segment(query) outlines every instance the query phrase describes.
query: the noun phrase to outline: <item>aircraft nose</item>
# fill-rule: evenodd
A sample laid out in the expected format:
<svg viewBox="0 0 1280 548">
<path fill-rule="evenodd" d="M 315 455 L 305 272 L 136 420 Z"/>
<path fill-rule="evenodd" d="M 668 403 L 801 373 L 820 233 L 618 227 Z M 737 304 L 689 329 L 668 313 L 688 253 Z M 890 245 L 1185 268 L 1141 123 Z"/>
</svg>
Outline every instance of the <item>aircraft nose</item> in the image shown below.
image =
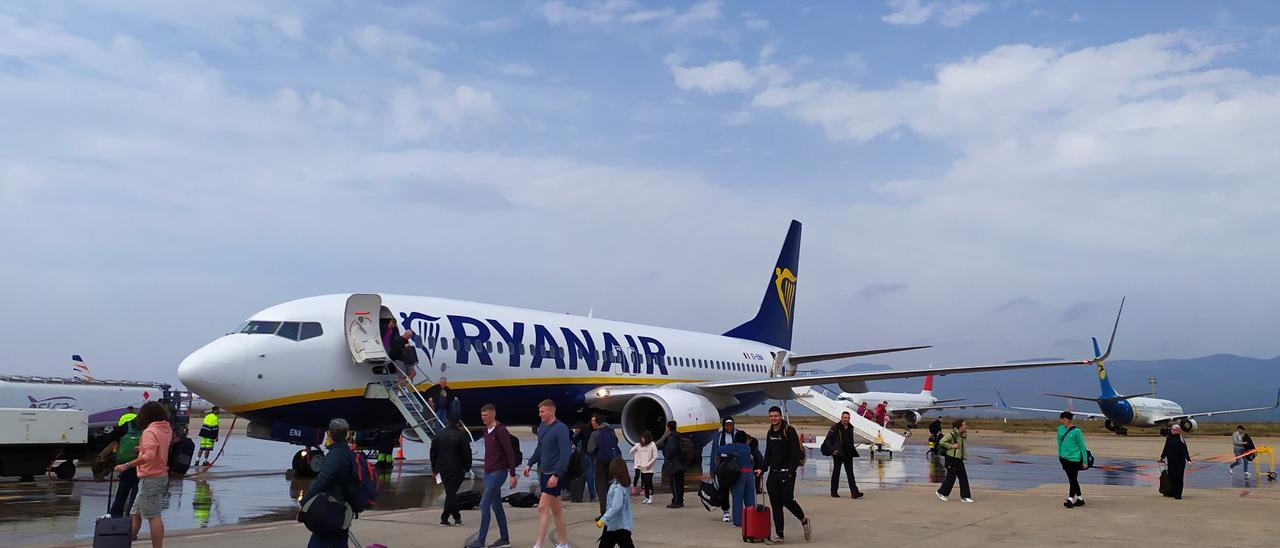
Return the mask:
<svg viewBox="0 0 1280 548">
<path fill-rule="evenodd" d="M 189 389 L 215 404 L 225 407 L 238 403 L 246 369 L 244 347 L 241 335 L 228 335 L 218 339 L 193 352 L 180 363 L 177 373 L 182 383 Z"/>
</svg>

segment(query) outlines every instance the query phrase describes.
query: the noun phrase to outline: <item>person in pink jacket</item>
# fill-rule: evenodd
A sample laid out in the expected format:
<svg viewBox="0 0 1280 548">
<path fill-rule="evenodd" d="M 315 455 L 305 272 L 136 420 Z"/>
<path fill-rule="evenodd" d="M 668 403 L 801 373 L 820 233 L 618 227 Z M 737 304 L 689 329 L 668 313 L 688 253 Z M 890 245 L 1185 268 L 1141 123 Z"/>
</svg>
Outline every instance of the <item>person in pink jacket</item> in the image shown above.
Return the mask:
<svg viewBox="0 0 1280 548">
<path fill-rule="evenodd" d="M 168 486 L 168 455 L 173 436 L 167 408 L 159 402 L 151 401 L 143 405 L 136 419 L 138 428 L 143 428 L 136 459 L 115 466 L 115 472 L 120 473 L 130 468 L 136 468 L 139 480 L 137 499 L 132 518 L 132 539 L 137 540 L 143 519 L 147 519 L 153 548 L 159 548 L 163 546 L 164 530 L 161 514 L 163 499 Z"/>
<path fill-rule="evenodd" d="M 630 450 L 633 457 L 635 469 L 639 472 L 644 490 L 644 504 L 652 504 L 653 484 L 654 466 L 657 460 L 657 446 L 653 443 L 651 433 L 646 431 L 641 434 L 640 443 L 632 446 Z"/>
</svg>

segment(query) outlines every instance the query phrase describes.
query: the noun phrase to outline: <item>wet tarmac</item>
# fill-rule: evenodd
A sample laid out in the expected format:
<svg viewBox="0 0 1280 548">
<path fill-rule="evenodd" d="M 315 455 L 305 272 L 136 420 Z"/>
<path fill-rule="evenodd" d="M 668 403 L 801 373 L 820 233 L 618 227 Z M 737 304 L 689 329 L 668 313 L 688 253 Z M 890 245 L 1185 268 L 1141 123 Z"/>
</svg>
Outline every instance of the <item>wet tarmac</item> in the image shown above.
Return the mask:
<svg viewBox="0 0 1280 548">
<path fill-rule="evenodd" d="M 293 477 L 284 471 L 295 449 L 278 443 L 235 436 L 213 471 L 171 482 L 162 513 L 168 531 L 237 524 L 292 520 L 297 512 L 295 502 L 312 480 Z M 0 536 L 6 545 L 59 544 L 86 539 L 91 535 L 94 520 L 106 512 L 108 483 L 93 481 L 87 468 L 81 468 L 75 481 L 40 480 L 35 482 L 0 481 Z M 1066 483 L 1059 464 L 1055 457 L 1016 454 L 1004 448 L 972 445 L 967 470 L 975 488 L 1022 489 L 1050 483 Z M 941 482 L 944 468 L 926 457 L 922 446 L 908 446 L 902 453 L 856 458 L 854 468 L 859 487 L 866 492 L 912 484 Z M 387 510 L 437 506 L 443 501 L 443 489 L 435 484 L 421 445 L 408 445 L 409 458 L 384 474 L 377 508 Z M 1150 461 L 1100 459 L 1096 469 L 1079 474 L 1087 495 L 1089 484 L 1150 487 L 1154 495 L 1159 469 Z M 1187 487 L 1195 488 L 1279 489 L 1277 483 L 1228 475 L 1221 464 L 1193 465 L 1187 476 Z M 826 494 L 832 462 L 811 449 L 801 476 L 801 494 Z M 515 490 L 533 492 L 537 487 L 531 478 L 522 478 Z M 532 454 L 531 440 L 523 440 L 524 455 Z M 690 478 L 687 483 L 696 490 L 697 481 Z"/>
</svg>

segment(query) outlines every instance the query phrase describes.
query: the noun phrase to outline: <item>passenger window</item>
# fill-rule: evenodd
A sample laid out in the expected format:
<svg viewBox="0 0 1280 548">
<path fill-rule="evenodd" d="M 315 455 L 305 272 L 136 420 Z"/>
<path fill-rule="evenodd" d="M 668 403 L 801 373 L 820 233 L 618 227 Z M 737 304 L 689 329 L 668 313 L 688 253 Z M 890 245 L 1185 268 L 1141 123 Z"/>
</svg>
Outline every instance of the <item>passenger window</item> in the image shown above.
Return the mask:
<svg viewBox="0 0 1280 548">
<path fill-rule="evenodd" d="M 503 344 L 502 342 L 496 342 L 497 352 L 500 354 L 504 353 L 504 349 Z"/>
<path fill-rule="evenodd" d="M 442 350 L 448 350 L 449 348 L 449 339 L 447 338 L 441 338 L 440 341 Z"/>
<path fill-rule="evenodd" d="M 274 334 L 281 322 L 267 321 L 248 321 L 241 330 L 241 333 L 248 334 Z"/>
<path fill-rule="evenodd" d="M 486 352 L 492 352 L 492 343 L 489 341 L 485 341 L 484 344 L 484 348 Z"/>
<path fill-rule="evenodd" d="M 300 330 L 300 326 L 299 322 L 283 322 L 275 334 L 283 338 L 296 341 Z"/>
<path fill-rule="evenodd" d="M 305 322 L 301 324 L 299 340 L 307 340 L 321 336 L 323 332 L 321 324 L 317 322 Z"/>
</svg>

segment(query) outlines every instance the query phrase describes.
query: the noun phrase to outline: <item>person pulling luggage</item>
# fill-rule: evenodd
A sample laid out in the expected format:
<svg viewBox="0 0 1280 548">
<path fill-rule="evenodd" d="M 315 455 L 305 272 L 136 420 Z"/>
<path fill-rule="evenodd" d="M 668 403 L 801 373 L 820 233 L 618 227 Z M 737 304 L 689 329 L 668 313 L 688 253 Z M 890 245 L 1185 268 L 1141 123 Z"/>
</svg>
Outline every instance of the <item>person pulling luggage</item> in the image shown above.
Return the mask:
<svg viewBox="0 0 1280 548">
<path fill-rule="evenodd" d="M 803 509 L 794 498 L 795 479 L 797 470 L 801 464 L 804 450 L 797 433 L 781 416 L 781 409 L 777 406 L 772 406 L 768 412 L 770 427 L 767 433 L 765 459 L 769 467 L 767 490 L 769 494 L 776 533 L 775 543 L 784 543 L 784 508 L 789 511 L 801 521 L 806 542 L 811 539 L 811 524 Z"/>
</svg>

